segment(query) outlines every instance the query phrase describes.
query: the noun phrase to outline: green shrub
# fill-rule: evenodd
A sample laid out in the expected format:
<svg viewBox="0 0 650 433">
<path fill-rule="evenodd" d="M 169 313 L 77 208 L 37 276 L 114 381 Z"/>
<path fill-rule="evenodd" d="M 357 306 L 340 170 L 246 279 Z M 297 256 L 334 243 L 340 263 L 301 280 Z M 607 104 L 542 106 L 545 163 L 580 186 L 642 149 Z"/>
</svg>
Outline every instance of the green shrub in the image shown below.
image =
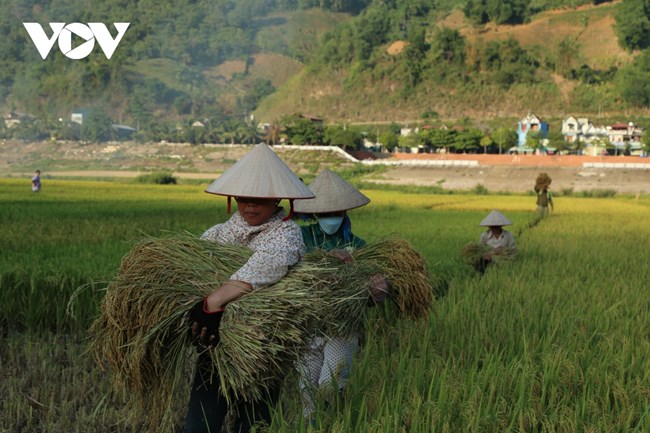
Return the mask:
<svg viewBox="0 0 650 433">
<path fill-rule="evenodd" d="M 573 189 L 574 188 L 564 188 L 560 191 L 560 195 L 563 196 L 572 196 L 574 192 Z"/>
<path fill-rule="evenodd" d="M 581 193 L 582 197 L 598 198 L 602 198 L 613 197 L 616 195 L 616 190 L 612 189 L 595 189 L 591 190 L 583 191 Z"/>
<path fill-rule="evenodd" d="M 485 186 L 481 184 L 477 184 L 474 188 L 472 188 L 471 192 L 477 195 L 486 195 L 488 194 L 488 190 Z"/>
<path fill-rule="evenodd" d="M 141 175 L 136 178 L 136 182 L 141 183 L 160 184 L 164 185 L 173 184 L 177 184 L 177 179 L 172 174 L 172 172 L 159 171 L 147 174 Z"/>
</svg>

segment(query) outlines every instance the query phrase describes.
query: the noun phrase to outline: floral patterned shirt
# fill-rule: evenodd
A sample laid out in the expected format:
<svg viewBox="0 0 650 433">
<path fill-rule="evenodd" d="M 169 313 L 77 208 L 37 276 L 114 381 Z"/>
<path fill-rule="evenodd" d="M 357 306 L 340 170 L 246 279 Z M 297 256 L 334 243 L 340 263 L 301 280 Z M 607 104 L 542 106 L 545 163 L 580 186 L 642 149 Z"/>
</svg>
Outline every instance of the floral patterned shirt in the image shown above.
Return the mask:
<svg viewBox="0 0 650 433">
<path fill-rule="evenodd" d="M 229 278 L 232 280 L 242 281 L 252 285 L 254 289 L 275 283 L 287 274 L 289 267 L 297 263 L 302 257 L 306 250 L 300 227 L 293 220 L 283 221 L 285 214 L 281 209 L 265 223 L 255 226 L 249 225 L 237 211 L 227 222 L 213 226 L 204 232 L 201 239 L 227 244 L 245 246 L 253 250 L 253 254 L 245 264 Z"/>
</svg>

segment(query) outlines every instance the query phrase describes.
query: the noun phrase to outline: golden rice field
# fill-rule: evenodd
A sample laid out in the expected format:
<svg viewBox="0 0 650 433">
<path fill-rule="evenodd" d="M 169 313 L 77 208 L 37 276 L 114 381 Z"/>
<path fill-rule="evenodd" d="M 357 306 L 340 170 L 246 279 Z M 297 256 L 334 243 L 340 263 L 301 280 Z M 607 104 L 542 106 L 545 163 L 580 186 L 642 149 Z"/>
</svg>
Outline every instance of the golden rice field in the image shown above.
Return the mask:
<svg viewBox="0 0 650 433">
<path fill-rule="evenodd" d="M 646 432 L 650 430 L 650 196 L 597 198 L 555 197 L 556 212 L 537 223 L 532 195 L 411 194 L 382 190 L 364 190 L 373 203 L 350 213 L 354 232 L 371 243 L 399 235 L 425 256 L 430 273 L 449 278 L 450 283 L 425 320 L 384 320 L 392 308 L 377 309 L 355 362 L 344 400 L 330 410 L 320 410 L 314 427 L 303 424 L 296 390 L 288 382 L 270 432 Z M 116 272 L 122 258 L 142 237 L 186 232 L 197 235 L 211 225 L 226 220 L 225 199 L 203 193 L 204 185 L 148 185 L 112 182 L 47 180 L 41 193 L 33 194 L 24 180 L 0 179 L 0 418 L 0 432 L 137 432 L 139 426 L 127 424 L 125 397 L 112 389 L 109 374 L 99 369 L 87 354 L 87 328 L 97 315 L 103 289 Z M 492 267 L 482 278 L 464 263 L 459 253 L 465 243 L 479 239 L 480 220 L 496 207 L 512 220 L 520 254 L 516 262 Z M 182 431 L 186 395 L 178 395 L 177 433 Z M 81 285 L 85 288 L 71 305 L 70 295 Z"/>
</svg>

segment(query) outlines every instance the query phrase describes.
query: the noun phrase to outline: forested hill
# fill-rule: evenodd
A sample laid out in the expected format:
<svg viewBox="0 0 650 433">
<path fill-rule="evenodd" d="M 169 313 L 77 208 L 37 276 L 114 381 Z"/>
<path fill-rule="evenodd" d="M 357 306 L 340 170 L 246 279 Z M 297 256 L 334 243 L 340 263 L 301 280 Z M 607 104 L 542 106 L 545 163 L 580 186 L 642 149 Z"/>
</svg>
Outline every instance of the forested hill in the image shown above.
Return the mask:
<svg viewBox="0 0 650 433">
<path fill-rule="evenodd" d="M 69 117 L 72 111 L 80 109 L 100 111 L 114 122 L 136 125 L 141 129 L 172 128 L 180 122 L 207 121 L 222 124 L 252 113 L 261 121 L 274 122 L 283 116 L 300 112 L 323 117 L 330 121 L 385 121 L 436 116 L 449 117 L 511 116 L 530 110 L 543 113 L 613 111 L 649 105 L 650 55 L 645 50 L 650 42 L 650 4 L 643 0 L 606 1 L 548 0 L 264 0 L 3 0 L 0 4 L 0 28 L 4 37 L 0 49 L 0 110 L 28 113 L 48 121 Z M 74 61 L 63 54 L 56 43 L 43 61 L 22 24 L 26 22 L 38 22 L 50 37 L 49 23 L 104 23 L 115 37 L 114 22 L 131 23 L 113 56 L 108 60 L 98 46 L 85 58 Z M 73 36 L 73 48 L 85 41 Z"/>
<path fill-rule="evenodd" d="M 320 50 L 299 78 L 263 100 L 257 111 L 260 118 L 273 117 L 273 113 L 295 110 L 341 121 L 421 121 L 430 117 L 445 119 L 519 117 L 531 111 L 542 116 L 561 116 L 567 114 L 617 114 L 644 111 L 650 103 L 649 74 L 650 56 L 646 49 L 650 41 L 650 2 L 631 0 L 608 2 L 561 2 L 468 0 L 464 5 L 449 9 L 426 8 L 386 11 L 386 7 L 374 2 L 361 14 L 340 25 L 325 37 Z"/>
</svg>

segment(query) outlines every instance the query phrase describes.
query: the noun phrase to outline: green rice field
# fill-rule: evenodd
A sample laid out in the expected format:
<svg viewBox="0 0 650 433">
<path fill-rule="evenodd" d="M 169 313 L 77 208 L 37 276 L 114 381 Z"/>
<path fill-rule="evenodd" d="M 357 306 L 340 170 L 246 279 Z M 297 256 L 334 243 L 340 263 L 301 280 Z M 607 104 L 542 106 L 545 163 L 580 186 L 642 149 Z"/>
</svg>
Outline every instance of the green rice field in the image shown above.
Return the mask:
<svg viewBox="0 0 650 433">
<path fill-rule="evenodd" d="M 303 422 L 297 390 L 288 382 L 269 432 L 445 432 L 650 432 L 650 197 L 556 197 L 554 213 L 540 221 L 536 219 L 534 197 L 523 195 L 420 194 L 381 190 L 363 190 L 373 203 L 350 212 L 355 234 L 371 242 L 399 235 L 425 256 L 431 274 L 444 275 L 450 283 L 425 321 L 382 321 L 382 315 L 392 313 L 388 305 L 369 324 L 362 349 L 358 353 L 344 399 L 330 409 L 319 411 L 314 427 Z M 0 433 L 83 432 L 116 433 L 140 431 L 139 426 L 127 423 L 125 397 L 111 387 L 110 373 L 99 369 L 87 353 L 87 329 L 97 314 L 104 289 L 119 267 L 121 258 L 143 237 L 186 233 L 200 235 L 205 229 L 228 218 L 225 198 L 203 193 L 204 185 L 154 185 L 112 182 L 48 180 L 40 193 L 32 193 L 24 180 L 0 179 Z M 519 252 L 518 260 L 490 268 L 481 278 L 459 255 L 464 243 L 479 240 L 481 220 L 494 208 L 511 218 Z M 183 394 L 178 399 L 177 432 L 181 432 L 186 400 Z"/>
</svg>

